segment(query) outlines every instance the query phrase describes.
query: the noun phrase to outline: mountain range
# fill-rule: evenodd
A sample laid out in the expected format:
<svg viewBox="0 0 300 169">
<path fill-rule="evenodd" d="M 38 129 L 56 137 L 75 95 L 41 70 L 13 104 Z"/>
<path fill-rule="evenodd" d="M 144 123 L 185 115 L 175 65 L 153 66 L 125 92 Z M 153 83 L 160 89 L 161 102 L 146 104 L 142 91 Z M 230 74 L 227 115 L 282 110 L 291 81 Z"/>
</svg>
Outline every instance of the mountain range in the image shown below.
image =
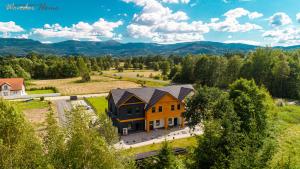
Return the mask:
<svg viewBox="0 0 300 169">
<path fill-rule="evenodd" d="M 179 55 L 194 54 L 220 54 L 237 52 L 244 53 L 253 50 L 259 46 L 250 45 L 246 44 L 234 43 L 225 43 L 205 41 L 190 42 L 171 44 L 143 43 L 121 43 L 113 40 L 107 41 L 98 42 L 86 41 L 77 41 L 71 40 L 55 43 L 46 44 L 41 42 L 29 39 L 0 38 L 0 55 L 4 56 L 9 55 L 24 56 L 30 52 L 34 52 L 43 54 L 64 55 L 77 55 L 100 56 L 106 55 L 119 56 L 129 56 L 154 55 L 164 55 L 175 54 Z M 282 47 L 279 46 L 274 48 L 288 49 L 286 50 L 300 48 L 300 46 L 296 46 Z"/>
</svg>

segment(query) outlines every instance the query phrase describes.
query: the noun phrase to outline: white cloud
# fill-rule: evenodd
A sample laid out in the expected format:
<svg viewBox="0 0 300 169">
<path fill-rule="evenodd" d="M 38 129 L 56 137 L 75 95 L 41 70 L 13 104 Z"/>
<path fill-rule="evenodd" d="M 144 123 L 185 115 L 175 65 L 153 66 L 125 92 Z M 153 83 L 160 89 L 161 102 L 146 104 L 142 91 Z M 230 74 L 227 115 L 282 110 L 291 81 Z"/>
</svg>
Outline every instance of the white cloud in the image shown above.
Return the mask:
<svg viewBox="0 0 300 169">
<path fill-rule="evenodd" d="M 103 38 L 117 38 L 121 36 L 114 34 L 114 29 L 122 25 L 124 23 L 121 21 L 113 22 L 109 22 L 101 18 L 99 20 L 91 24 L 84 22 L 79 22 L 69 27 L 64 27 L 59 24 L 45 24 L 43 28 L 34 28 L 29 34 L 30 37 L 41 40 L 47 41 L 68 40 L 66 39 L 79 40 L 99 41 Z"/>
<path fill-rule="evenodd" d="M 262 17 L 264 15 L 261 13 L 259 13 L 255 11 L 256 12 L 249 13 L 248 15 L 250 19 L 254 19 Z"/>
<path fill-rule="evenodd" d="M 270 25 L 274 27 L 278 26 L 287 25 L 292 23 L 292 21 L 289 16 L 285 13 L 281 12 L 280 12 L 273 14 L 269 19 L 269 21 Z"/>
<path fill-rule="evenodd" d="M 232 35 L 228 35 L 227 38 L 230 39 L 232 38 Z"/>
<path fill-rule="evenodd" d="M 4 39 L 5 37 L 9 37 L 11 32 L 21 32 L 25 30 L 20 26 L 15 23 L 16 22 L 10 21 L 8 22 L 0 22 L 0 31 L 3 35 Z"/>
<path fill-rule="evenodd" d="M 299 22 L 300 24 L 300 13 L 298 13 L 297 15 L 296 13 L 296 18 L 297 22 Z"/>
<path fill-rule="evenodd" d="M 163 6 L 159 1 L 155 0 L 124 0 L 126 3 L 133 2 L 134 4 L 142 7 L 141 13 L 134 15 L 132 23 L 127 26 L 128 34 L 134 38 L 146 38 L 158 43 L 169 43 L 182 42 L 204 40 L 203 34 L 209 32 L 208 26 L 201 21 L 186 22 L 189 18 L 185 12 L 181 11 L 173 11 L 167 7 Z"/>
<path fill-rule="evenodd" d="M 244 16 L 248 16 L 249 19 L 253 19 L 261 16 L 263 15 L 257 12 L 251 12 L 242 8 L 236 8 L 231 10 L 230 10 L 224 14 L 226 20 L 217 22 L 219 20 L 217 20 L 213 18 L 211 19 L 211 23 L 209 23 L 209 26 L 216 31 L 229 32 L 247 32 L 253 30 L 260 30 L 263 28 L 262 27 L 256 24 L 251 23 L 247 22 L 242 24 L 240 23 L 239 23 L 238 19 Z"/>
<path fill-rule="evenodd" d="M 220 20 L 219 18 L 211 18 L 211 22 L 216 22 Z"/>
<path fill-rule="evenodd" d="M 295 27 L 287 27 L 287 28 L 271 30 L 267 31 L 264 32 L 262 36 L 267 40 L 271 40 L 272 43 L 271 44 L 272 46 L 277 45 L 285 46 L 298 45 L 300 44 L 300 29 Z"/>
<path fill-rule="evenodd" d="M 228 41 L 224 41 L 224 43 L 239 43 L 251 45 L 259 46 L 260 44 L 260 42 L 249 40 L 226 40 Z"/>
<path fill-rule="evenodd" d="M 162 0 L 162 2 L 167 3 L 174 3 L 178 4 L 179 3 L 187 4 L 191 1 L 189 0 Z"/>
</svg>

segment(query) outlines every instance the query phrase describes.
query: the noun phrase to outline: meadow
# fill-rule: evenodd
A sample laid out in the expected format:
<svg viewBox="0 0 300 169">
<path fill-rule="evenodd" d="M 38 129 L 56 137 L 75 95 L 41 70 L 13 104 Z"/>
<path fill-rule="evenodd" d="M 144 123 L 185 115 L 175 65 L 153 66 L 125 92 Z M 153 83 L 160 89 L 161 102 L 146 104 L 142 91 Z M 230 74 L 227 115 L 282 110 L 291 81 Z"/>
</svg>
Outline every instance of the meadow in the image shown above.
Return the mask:
<svg viewBox="0 0 300 169">
<path fill-rule="evenodd" d="M 278 145 L 277 150 L 271 162 L 271 167 L 274 168 L 279 165 L 280 166 L 290 165 L 293 168 L 300 168 L 300 106 L 298 105 L 289 105 L 281 107 L 277 107 L 277 112 L 278 112 L 276 121 L 275 126 L 278 132 L 276 137 Z M 291 164 L 287 164 L 288 160 Z"/>
<path fill-rule="evenodd" d="M 128 81 L 124 81 L 112 78 L 100 76 L 98 75 L 92 75 L 91 78 L 92 80 L 89 82 L 80 82 L 81 77 L 75 78 L 60 79 L 42 80 L 34 80 L 30 81 L 30 86 L 28 86 L 29 90 L 32 87 L 36 88 L 40 88 L 49 86 L 56 87 L 61 94 L 64 95 L 88 94 L 100 93 L 104 93 L 108 92 L 112 89 L 119 88 L 124 88 L 139 87 L 140 85 L 136 83 Z"/>
</svg>

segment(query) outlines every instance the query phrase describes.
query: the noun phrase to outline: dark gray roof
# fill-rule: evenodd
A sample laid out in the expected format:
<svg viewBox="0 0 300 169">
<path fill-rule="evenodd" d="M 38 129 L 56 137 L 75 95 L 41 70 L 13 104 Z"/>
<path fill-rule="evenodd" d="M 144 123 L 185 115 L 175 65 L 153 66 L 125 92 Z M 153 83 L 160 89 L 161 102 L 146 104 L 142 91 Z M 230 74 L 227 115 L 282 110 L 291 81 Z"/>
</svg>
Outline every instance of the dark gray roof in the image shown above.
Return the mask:
<svg viewBox="0 0 300 169">
<path fill-rule="evenodd" d="M 162 87 L 156 88 L 149 87 L 139 88 L 119 89 L 115 89 L 111 90 L 111 95 L 115 104 L 118 105 L 122 104 L 125 101 L 134 95 L 135 96 L 143 101 L 147 104 L 147 107 L 151 107 L 154 104 L 163 96 L 167 93 L 171 94 L 173 96 L 181 101 L 190 93 L 194 90 L 193 86 L 191 85 L 173 85 L 171 86 Z"/>
</svg>

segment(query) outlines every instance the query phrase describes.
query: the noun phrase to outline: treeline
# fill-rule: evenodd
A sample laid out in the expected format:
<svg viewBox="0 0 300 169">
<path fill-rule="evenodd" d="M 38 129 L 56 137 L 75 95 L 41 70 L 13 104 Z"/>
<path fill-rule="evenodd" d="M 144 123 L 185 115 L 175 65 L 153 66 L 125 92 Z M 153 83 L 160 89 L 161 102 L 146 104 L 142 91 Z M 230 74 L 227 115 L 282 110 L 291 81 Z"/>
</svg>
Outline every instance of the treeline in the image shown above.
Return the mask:
<svg viewBox="0 0 300 169">
<path fill-rule="evenodd" d="M 265 86 L 270 92 L 273 97 L 300 99 L 300 50 L 296 51 L 288 51 L 290 52 L 268 48 L 261 48 L 251 52 L 244 56 L 238 55 L 228 55 L 224 57 L 218 56 L 208 56 L 204 55 L 196 56 L 190 56 L 184 57 L 180 64 L 173 66 L 169 75 L 173 82 L 182 83 L 197 83 L 204 86 L 226 88 L 234 81 L 240 78 L 254 79 L 257 84 Z"/>
<path fill-rule="evenodd" d="M 92 57 L 69 56 L 65 57 L 55 56 L 49 56 L 39 55 L 34 53 L 30 53 L 25 57 L 16 57 L 12 56 L 8 57 L 0 57 L 0 77 L 4 78 L 17 77 L 22 77 L 26 79 L 50 79 L 63 78 L 76 77 L 81 76 L 81 73 L 84 72 L 107 70 L 111 68 L 116 60 L 111 57 L 107 56 L 99 57 L 98 58 Z"/>
<path fill-rule="evenodd" d="M 85 168 L 114 169 L 128 169 L 135 168 L 134 162 L 129 157 L 125 156 L 120 152 L 113 148 L 113 144 L 118 140 L 117 132 L 106 116 L 100 117 L 96 123 L 91 123 L 91 118 L 85 112 L 85 110 L 73 110 L 69 115 L 67 128 L 62 128 L 57 122 L 54 114 L 51 110 L 47 116 L 45 129 L 38 136 L 29 123 L 25 119 L 23 114 L 10 105 L 11 103 L 1 100 L 0 101 L 0 169 L 12 169 L 16 168 L 29 169 L 81 169 Z"/>
<path fill-rule="evenodd" d="M 0 77 L 23 77 L 26 79 L 42 79 L 65 78 L 81 76 L 83 81 L 87 81 L 90 79 L 89 74 L 92 71 L 97 71 L 108 70 L 112 68 L 121 71 L 125 69 L 147 69 L 160 70 L 162 74 L 160 78 L 165 79 L 169 79 L 176 83 L 196 83 L 207 86 L 212 87 L 228 88 L 229 84 L 240 78 L 253 79 L 259 85 L 264 85 L 270 92 L 272 96 L 276 97 L 298 99 L 300 98 L 300 50 L 290 51 L 285 51 L 277 49 L 267 48 L 260 48 L 247 54 L 225 54 L 224 56 L 204 55 L 195 55 L 181 56 L 171 55 L 167 57 L 161 56 L 125 57 L 121 58 L 108 56 L 94 57 L 67 56 L 63 57 L 55 56 L 45 56 L 31 53 L 24 57 L 0 57 Z"/>
</svg>

